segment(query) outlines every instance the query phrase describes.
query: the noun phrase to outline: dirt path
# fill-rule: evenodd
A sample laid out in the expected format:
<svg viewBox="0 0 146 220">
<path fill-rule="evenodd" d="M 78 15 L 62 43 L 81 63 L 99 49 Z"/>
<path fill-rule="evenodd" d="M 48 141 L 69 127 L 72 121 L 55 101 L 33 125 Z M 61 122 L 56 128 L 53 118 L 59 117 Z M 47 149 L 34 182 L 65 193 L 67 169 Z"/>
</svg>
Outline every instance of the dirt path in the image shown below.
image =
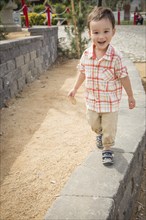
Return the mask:
<svg viewBox="0 0 146 220">
<path fill-rule="evenodd" d="M 25 88 L 23 92 L 17 98 L 12 100 L 8 108 L 2 109 L 1 114 L 1 201 L 1 220 L 30 220 L 32 219 L 41 220 L 49 207 L 60 191 L 77 165 L 81 163 L 94 148 L 94 136 L 90 130 L 85 118 L 85 108 L 83 96 L 83 87 L 79 92 L 77 96 L 77 105 L 72 105 L 67 98 L 67 94 L 74 82 L 76 75 L 76 68 L 77 60 L 72 60 L 52 69 L 30 85 Z"/>
</svg>

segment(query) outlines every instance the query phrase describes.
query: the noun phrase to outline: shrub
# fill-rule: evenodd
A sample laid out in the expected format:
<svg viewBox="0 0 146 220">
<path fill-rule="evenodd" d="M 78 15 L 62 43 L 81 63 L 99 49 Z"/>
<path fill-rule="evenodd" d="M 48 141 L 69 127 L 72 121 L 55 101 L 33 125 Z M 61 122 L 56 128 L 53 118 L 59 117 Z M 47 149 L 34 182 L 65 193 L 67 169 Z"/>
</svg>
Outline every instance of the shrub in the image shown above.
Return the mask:
<svg viewBox="0 0 146 220">
<path fill-rule="evenodd" d="M 34 12 L 37 13 L 43 12 L 45 10 L 45 6 L 43 5 L 38 5 L 34 6 Z"/>
<path fill-rule="evenodd" d="M 44 22 L 46 18 L 46 14 L 45 13 L 43 14 L 39 14 L 32 12 L 34 13 L 29 13 L 28 16 L 30 26 L 37 25 L 44 25 Z M 26 17 L 22 16 L 21 17 L 22 26 L 25 26 L 25 18 Z"/>
</svg>

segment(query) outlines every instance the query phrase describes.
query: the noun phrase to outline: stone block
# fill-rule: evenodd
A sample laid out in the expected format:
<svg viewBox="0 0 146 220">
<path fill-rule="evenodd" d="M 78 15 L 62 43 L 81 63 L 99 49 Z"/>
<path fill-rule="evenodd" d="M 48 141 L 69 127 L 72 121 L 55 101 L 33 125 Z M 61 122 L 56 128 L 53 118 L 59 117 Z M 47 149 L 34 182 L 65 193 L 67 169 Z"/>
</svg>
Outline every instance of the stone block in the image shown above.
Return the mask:
<svg viewBox="0 0 146 220">
<path fill-rule="evenodd" d="M 91 197 L 81 196 L 83 197 L 77 196 L 65 196 L 58 198 L 53 205 L 48 211 L 44 219 L 47 220 L 96 220 L 110 219 L 112 220 L 112 213 L 114 209 L 114 202 L 112 199 L 108 198 L 109 199 L 95 197 Z"/>
<path fill-rule="evenodd" d="M 15 60 L 9 60 L 7 63 L 8 72 L 9 71 L 13 71 L 15 69 L 16 63 L 15 65 Z"/>
<path fill-rule="evenodd" d="M 41 48 L 40 48 L 36 50 L 36 57 L 39 57 L 43 55 L 42 50 Z"/>
<path fill-rule="evenodd" d="M 43 61 L 43 56 L 39 56 L 40 62 L 40 64 L 42 64 L 44 60 Z"/>
<path fill-rule="evenodd" d="M 0 90 L 1 92 L 4 88 L 3 81 L 0 77 Z"/>
<path fill-rule="evenodd" d="M 30 62 L 30 53 L 26 53 L 25 55 L 24 53 L 24 63 L 27 64 Z"/>
<path fill-rule="evenodd" d="M 4 64 L 0 64 L 0 77 L 3 77 L 8 71 L 8 69 L 6 63 L 2 63 Z"/>
<path fill-rule="evenodd" d="M 16 60 L 16 67 L 20 67 L 24 65 L 24 56 L 22 55 L 20 56 L 15 58 Z"/>
<path fill-rule="evenodd" d="M 10 51 L 9 53 L 9 49 L 5 51 L 3 50 L 0 51 L 0 64 L 6 63 L 9 59 L 10 61 L 12 57 Z"/>
<path fill-rule="evenodd" d="M 30 59 L 32 60 L 36 58 L 36 50 L 31 52 L 30 53 Z"/>
<path fill-rule="evenodd" d="M 21 76 L 22 78 L 22 71 L 21 67 L 18 67 L 16 70 L 17 74 L 17 78 L 18 80 Z"/>
<path fill-rule="evenodd" d="M 19 49 L 18 44 L 13 44 L 15 45 L 11 48 L 8 49 L 10 50 L 7 50 L 10 57 L 6 59 L 8 60 L 15 59 L 15 58 L 20 56 L 21 55 L 20 48 Z"/>
<path fill-rule="evenodd" d="M 18 87 L 17 80 L 14 80 L 11 85 L 10 88 L 10 94 L 11 98 L 15 96 L 18 92 Z"/>
<path fill-rule="evenodd" d="M 17 84 L 18 73 L 18 69 L 14 70 L 10 72 L 6 75 L 4 76 L 3 81 L 3 87 L 4 91 L 10 90 L 10 97 L 11 97 L 15 96 L 13 95 L 16 94 L 18 89 Z"/>
<path fill-rule="evenodd" d="M 43 74 L 43 69 L 41 64 L 39 65 L 37 66 L 39 67 L 37 67 L 39 75 L 41 75 L 42 72 Z"/>
<path fill-rule="evenodd" d="M 9 73 L 5 75 L 3 79 L 4 81 L 4 88 L 5 90 L 8 86 L 9 88 L 13 80 L 12 73 L 13 72 L 9 72 Z"/>
<path fill-rule="evenodd" d="M 20 53 L 24 55 L 30 52 L 30 43 L 29 45 L 25 44 L 23 45 L 21 45 L 20 48 Z"/>
<path fill-rule="evenodd" d="M 31 71 L 30 71 L 26 73 L 26 83 L 32 83 L 30 82 L 34 81 L 34 77 L 32 75 Z"/>
<path fill-rule="evenodd" d="M 18 86 L 18 90 L 21 91 L 22 91 L 23 88 L 26 83 L 26 81 L 25 76 L 20 77 L 18 80 L 17 78 Z"/>
<path fill-rule="evenodd" d="M 26 64 L 22 66 L 21 69 L 22 75 L 25 75 L 29 70 L 29 64 Z"/>
<path fill-rule="evenodd" d="M 38 59 L 37 57 L 34 61 L 35 65 L 35 67 L 39 67 L 41 63 L 39 56 Z"/>
<path fill-rule="evenodd" d="M 28 62 L 28 66 L 29 70 L 31 70 L 32 71 L 35 66 L 35 64 L 34 60 L 30 60 L 32 61 Z"/>
<path fill-rule="evenodd" d="M 32 76 L 36 78 L 37 78 L 38 74 L 39 76 L 38 69 L 36 68 L 34 68 L 30 71 L 32 72 Z"/>
<path fill-rule="evenodd" d="M 46 51 L 45 47 L 41 47 L 43 48 L 41 50 L 43 55 L 47 54 L 46 53 Z"/>
<path fill-rule="evenodd" d="M 61 195 L 67 196 L 71 195 L 86 196 L 91 196 L 108 197 L 112 197 L 112 198 L 116 196 L 119 188 L 120 186 L 120 182 L 125 174 L 127 173 L 128 168 L 133 156 L 130 154 L 124 154 L 117 152 L 116 151 L 115 160 L 114 158 L 115 163 L 114 167 L 109 167 L 107 170 L 107 167 L 103 166 L 101 159 L 101 152 L 97 151 L 91 153 L 86 162 L 84 162 L 83 166 L 79 166 L 73 173 L 70 178 L 68 182 L 65 186 L 61 193 Z M 110 187 L 109 189 L 109 185 L 110 183 Z"/>
<path fill-rule="evenodd" d="M 8 87 L 6 90 L 4 90 L 0 91 L 0 108 L 4 107 L 5 102 L 10 98 L 10 91 Z"/>
</svg>

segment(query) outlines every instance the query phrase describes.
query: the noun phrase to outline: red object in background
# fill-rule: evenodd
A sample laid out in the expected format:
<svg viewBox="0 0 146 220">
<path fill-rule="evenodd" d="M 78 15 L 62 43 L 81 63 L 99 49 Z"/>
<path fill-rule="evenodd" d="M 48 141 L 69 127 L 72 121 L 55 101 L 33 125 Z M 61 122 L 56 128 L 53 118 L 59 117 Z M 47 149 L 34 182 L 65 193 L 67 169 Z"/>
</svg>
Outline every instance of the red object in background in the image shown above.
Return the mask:
<svg viewBox="0 0 146 220">
<path fill-rule="evenodd" d="M 137 12 L 134 12 L 134 17 L 133 24 L 136 25 L 136 22 L 138 17 Z"/>
<path fill-rule="evenodd" d="M 70 13 L 70 8 L 67 7 L 66 10 L 67 13 Z"/>
<path fill-rule="evenodd" d="M 47 6 L 46 13 L 47 11 L 48 22 L 48 26 L 51 26 L 51 10 L 49 6 Z"/>
<path fill-rule="evenodd" d="M 25 25 L 28 29 L 29 25 L 28 13 L 28 9 L 26 3 L 25 5 L 25 0 L 21 0 L 22 5 L 23 9 L 23 13 L 25 17 Z"/>
<path fill-rule="evenodd" d="M 118 25 L 120 25 L 120 10 L 118 10 Z"/>
</svg>

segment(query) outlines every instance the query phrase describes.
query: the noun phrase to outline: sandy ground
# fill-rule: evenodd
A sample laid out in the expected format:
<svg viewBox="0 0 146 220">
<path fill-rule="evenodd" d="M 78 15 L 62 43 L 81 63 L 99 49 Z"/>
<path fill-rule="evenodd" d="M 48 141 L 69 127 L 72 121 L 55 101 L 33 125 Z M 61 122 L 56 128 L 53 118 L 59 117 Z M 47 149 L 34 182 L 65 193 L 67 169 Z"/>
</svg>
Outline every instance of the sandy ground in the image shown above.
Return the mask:
<svg viewBox="0 0 146 220">
<path fill-rule="evenodd" d="M 23 31 L 17 32 L 13 32 L 9 33 L 6 35 L 6 39 L 11 40 L 13 39 L 26 37 L 30 36 L 30 32 L 27 31 L 27 28 L 26 30 L 24 29 Z"/>
<path fill-rule="evenodd" d="M 85 108 L 83 96 L 83 87 L 77 95 L 77 105 L 72 105 L 67 98 L 67 94 L 74 82 L 76 74 L 76 68 L 77 60 L 72 60 L 60 66 L 60 65 L 52 69 L 33 83 L 25 88 L 23 92 L 9 103 L 9 107 L 1 110 L 1 197 L 1 220 L 7 220 L 42 219 L 47 210 L 62 188 L 77 165 L 79 165 L 95 147 L 95 137 L 88 125 L 85 118 Z"/>
<path fill-rule="evenodd" d="M 33 219 L 38 220 L 42 220 L 49 207 L 56 198 L 73 171 L 87 156 L 95 147 L 95 136 L 91 131 L 85 118 L 84 91 L 83 86 L 79 91 L 77 95 L 77 105 L 72 105 L 67 98 L 67 94 L 73 84 L 76 77 L 76 68 L 77 60 L 65 61 L 62 65 L 54 66 L 37 80 L 24 88 L 23 92 L 9 102 L 7 108 L 1 109 L 1 129 L 0 133 L 1 143 L 1 189 L 1 220 L 29 220 Z M 131 220 L 144 219 L 144 179 L 133 212 L 133 216 Z M 146 80 L 145 71 L 145 64 L 135 64 L 140 72 L 143 82 Z"/>
</svg>

